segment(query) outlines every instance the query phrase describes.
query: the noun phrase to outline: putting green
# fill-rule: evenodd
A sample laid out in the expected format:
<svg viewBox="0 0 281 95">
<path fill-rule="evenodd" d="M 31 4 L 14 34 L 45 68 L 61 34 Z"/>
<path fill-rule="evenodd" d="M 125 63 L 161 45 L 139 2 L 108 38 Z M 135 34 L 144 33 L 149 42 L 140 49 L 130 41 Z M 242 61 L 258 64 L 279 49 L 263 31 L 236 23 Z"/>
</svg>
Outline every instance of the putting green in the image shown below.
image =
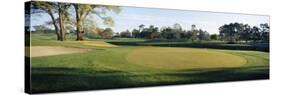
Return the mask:
<svg viewBox="0 0 281 95">
<path fill-rule="evenodd" d="M 167 69 L 175 70 L 186 69 L 191 69 L 210 68 L 219 68 L 234 67 L 238 67 L 246 63 L 246 59 L 242 58 L 242 57 L 222 52 L 212 50 L 204 49 L 183 48 L 173 48 L 153 47 L 147 47 L 145 48 L 139 48 L 134 50 L 128 54 L 127 59 L 130 63 L 136 64 L 140 65 L 154 68 Z"/>
</svg>

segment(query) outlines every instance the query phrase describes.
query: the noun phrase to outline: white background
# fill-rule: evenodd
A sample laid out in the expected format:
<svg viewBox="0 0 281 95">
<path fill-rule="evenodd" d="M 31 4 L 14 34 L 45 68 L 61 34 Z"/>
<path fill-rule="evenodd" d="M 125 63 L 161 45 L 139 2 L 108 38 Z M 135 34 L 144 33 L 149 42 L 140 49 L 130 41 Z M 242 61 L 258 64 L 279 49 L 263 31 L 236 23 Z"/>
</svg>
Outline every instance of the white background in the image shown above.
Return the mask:
<svg viewBox="0 0 281 95">
<path fill-rule="evenodd" d="M 119 5 L 128 6 L 148 7 L 163 8 L 176 9 L 199 10 L 206 11 L 225 12 L 270 15 L 271 17 L 271 35 L 270 70 L 270 80 L 254 81 L 233 82 L 204 84 L 188 85 L 173 86 L 155 87 L 141 88 L 123 89 L 111 90 L 89 91 L 78 92 L 54 93 L 53 95 L 57 94 L 62 95 L 66 94 L 75 95 L 123 95 L 280 95 L 281 84 L 280 63 L 281 54 L 280 50 L 281 40 L 281 34 L 280 25 L 281 13 L 280 9 L 281 3 L 276 0 L 78 0 L 64 0 L 70 2 L 89 3 Z M 1 12 L 0 17 L 0 90 L 0 95 L 22 95 L 24 90 L 24 1 L 28 0 L 1 0 L 0 7 Z M 64 1 L 62 0 L 52 0 L 55 1 Z"/>
</svg>

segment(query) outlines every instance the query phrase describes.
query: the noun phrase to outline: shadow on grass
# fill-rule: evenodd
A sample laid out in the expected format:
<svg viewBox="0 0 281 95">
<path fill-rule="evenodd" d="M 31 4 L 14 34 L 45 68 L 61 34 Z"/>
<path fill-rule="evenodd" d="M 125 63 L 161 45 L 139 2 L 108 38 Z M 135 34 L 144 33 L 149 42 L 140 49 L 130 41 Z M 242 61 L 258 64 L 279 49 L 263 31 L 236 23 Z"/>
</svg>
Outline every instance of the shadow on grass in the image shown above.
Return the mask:
<svg viewBox="0 0 281 95">
<path fill-rule="evenodd" d="M 246 80 L 265 79 L 269 79 L 269 68 L 266 66 L 259 67 L 252 67 L 234 68 L 222 69 L 218 69 L 186 70 L 178 71 L 167 73 L 161 73 L 142 72 L 138 74 L 130 73 L 115 71 L 90 71 L 77 69 L 61 68 L 32 68 L 32 93 L 44 93 L 55 92 L 70 91 L 93 90 L 105 89 L 122 88 L 134 87 L 153 86 L 169 85 L 184 84 L 203 83 L 216 82 L 235 81 Z"/>
<path fill-rule="evenodd" d="M 32 76 L 31 74 L 32 82 L 32 93 L 42 93 L 53 92 L 70 91 L 85 90 L 96 89 L 117 88 L 123 84 L 122 81 L 126 81 L 126 77 L 121 74 L 123 73 L 116 71 L 91 71 L 78 69 L 64 68 L 32 68 Z"/>
<path fill-rule="evenodd" d="M 264 79 L 269 79 L 269 67 L 265 66 L 257 66 L 253 67 L 248 67 L 230 68 L 225 68 L 213 69 L 203 70 L 205 69 L 199 70 L 187 70 L 182 72 L 191 72 L 193 71 L 195 73 L 185 74 L 172 74 L 172 76 L 176 76 L 188 78 L 192 77 L 192 81 L 186 82 L 189 83 L 196 83 L 213 82 L 228 81 L 232 81 L 247 80 Z M 181 82 L 185 83 L 185 81 L 183 81 Z"/>
<path fill-rule="evenodd" d="M 204 48 L 217 49 L 234 50 L 253 50 L 260 51 L 269 52 L 269 44 L 235 44 L 217 43 L 213 42 L 203 43 L 198 42 L 194 43 L 186 42 L 153 42 L 148 41 L 136 42 L 119 42 L 115 41 L 111 42 L 109 41 L 108 43 L 116 45 L 134 46 L 151 46 L 168 47 L 181 47 L 198 48 Z"/>
</svg>

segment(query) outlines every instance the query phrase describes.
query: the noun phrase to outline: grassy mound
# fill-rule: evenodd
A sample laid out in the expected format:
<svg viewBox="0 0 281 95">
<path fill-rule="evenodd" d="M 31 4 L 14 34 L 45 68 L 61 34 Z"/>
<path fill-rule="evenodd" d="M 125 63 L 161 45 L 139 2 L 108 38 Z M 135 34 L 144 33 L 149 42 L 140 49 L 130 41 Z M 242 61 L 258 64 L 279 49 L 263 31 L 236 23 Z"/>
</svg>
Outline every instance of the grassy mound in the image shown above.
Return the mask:
<svg viewBox="0 0 281 95">
<path fill-rule="evenodd" d="M 212 50 L 204 49 L 181 48 L 169 48 L 153 47 L 149 47 L 147 48 L 142 48 L 136 49 L 129 53 L 127 59 L 129 62 L 141 65 L 155 68 L 166 69 L 172 69 L 176 70 L 183 69 L 190 69 L 215 68 L 234 67 L 238 67 L 246 63 L 246 59 L 242 58 L 242 57 L 226 53 L 216 51 Z"/>
</svg>

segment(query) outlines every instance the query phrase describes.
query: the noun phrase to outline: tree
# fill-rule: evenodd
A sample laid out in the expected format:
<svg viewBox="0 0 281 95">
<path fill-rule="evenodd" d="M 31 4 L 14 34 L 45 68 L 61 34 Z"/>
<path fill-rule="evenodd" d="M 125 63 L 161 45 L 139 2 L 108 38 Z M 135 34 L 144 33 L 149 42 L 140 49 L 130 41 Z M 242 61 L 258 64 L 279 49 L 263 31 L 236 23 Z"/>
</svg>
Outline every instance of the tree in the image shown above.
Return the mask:
<svg viewBox="0 0 281 95">
<path fill-rule="evenodd" d="M 83 40 L 84 31 L 83 28 L 83 24 L 85 20 L 90 14 L 94 14 L 105 22 L 103 23 L 109 26 L 113 26 L 114 24 L 114 22 L 112 18 L 113 17 L 107 16 L 107 12 L 110 12 L 119 13 L 121 9 L 117 6 L 102 5 L 98 5 L 82 4 L 72 4 L 74 7 L 76 19 L 76 25 L 77 39 L 75 40 L 79 41 Z"/>
<path fill-rule="evenodd" d="M 39 2 L 32 2 L 32 5 L 33 13 L 40 13 L 44 12 L 48 14 L 51 18 L 52 22 L 56 32 L 57 37 L 57 41 L 58 40 L 62 41 L 65 40 L 65 24 L 64 24 L 68 19 L 69 21 L 68 16 L 67 9 L 69 8 L 70 4 L 65 3 L 49 2 L 43 2 L 37 1 Z M 55 14 L 58 14 L 58 18 L 55 18 Z"/>
<path fill-rule="evenodd" d="M 205 41 L 210 39 L 209 33 L 206 31 L 202 31 L 204 30 L 200 29 L 199 28 L 198 33 L 199 31 L 198 38 L 200 41 L 205 40 Z"/>
<path fill-rule="evenodd" d="M 33 26 L 33 28 L 34 28 L 36 32 L 45 33 L 47 33 L 51 31 L 51 29 L 47 27 L 45 26 L 47 25 L 36 25 L 38 26 Z"/>
<path fill-rule="evenodd" d="M 60 39 L 58 40 L 63 41 L 65 40 L 65 34 L 66 32 L 65 27 L 65 23 L 68 19 L 69 21 L 67 10 L 70 6 L 70 4 L 64 3 L 58 3 L 58 8 L 59 22 L 60 32 L 59 30 L 60 34 Z"/>
<path fill-rule="evenodd" d="M 112 37 L 113 33 L 113 30 L 111 28 L 108 28 L 104 29 L 101 33 L 100 31 L 100 36 L 102 36 L 102 37 L 107 39 Z"/>
<path fill-rule="evenodd" d="M 97 23 L 96 23 L 92 20 L 90 18 L 86 18 L 84 22 L 82 24 L 84 33 L 86 33 L 83 35 L 90 37 L 91 37 L 99 33 L 101 33 L 99 32 L 104 30 L 102 29 L 97 27 Z M 76 37 L 76 41 L 77 39 L 77 29 L 76 25 L 74 25 Z M 77 23 L 75 22 L 74 22 L 75 24 Z"/>
<path fill-rule="evenodd" d="M 131 38 L 131 32 L 128 30 L 121 32 L 120 35 L 121 37 L 130 38 Z"/>
<path fill-rule="evenodd" d="M 251 27 L 250 25 L 241 23 L 229 23 L 231 24 L 226 24 L 222 26 L 219 28 L 220 34 L 221 39 L 229 41 L 229 43 L 234 43 L 238 41 L 246 41 L 244 42 L 248 43 L 248 41 L 253 41 L 254 43 L 259 42 L 268 42 L 269 40 L 269 25 L 267 23 L 263 24 L 260 24 L 260 26 L 255 26 Z"/>
<path fill-rule="evenodd" d="M 210 37 L 211 40 L 219 40 L 219 36 L 216 34 L 212 34 Z"/>
<path fill-rule="evenodd" d="M 192 31 L 196 30 L 196 26 L 197 25 L 193 24 L 191 26 L 191 31 Z"/>
<path fill-rule="evenodd" d="M 196 39 L 197 41 L 198 32 L 200 32 L 196 29 L 196 25 L 193 24 L 191 27 L 191 30 L 189 32 L 191 41 L 194 42 Z"/>
<path fill-rule="evenodd" d="M 60 40 L 61 38 L 61 34 L 60 32 L 58 23 L 55 17 L 55 15 L 58 11 L 58 4 L 53 2 L 44 2 L 36 1 L 38 2 L 34 2 L 30 3 L 32 4 L 32 10 L 33 12 L 31 13 L 35 14 L 38 13 L 42 13 L 42 12 L 46 13 L 50 16 L 53 26 L 54 26 L 57 37 L 57 40 Z"/>
<path fill-rule="evenodd" d="M 247 24 L 243 25 L 242 24 L 242 29 L 239 33 L 239 39 L 242 40 L 246 41 L 247 44 L 248 40 L 250 40 L 251 34 L 251 26 L 250 26 Z"/>
<path fill-rule="evenodd" d="M 269 27 L 268 23 L 263 23 L 265 24 L 260 24 L 261 30 L 261 36 L 262 38 L 261 39 L 265 42 L 269 42 L 269 37 L 270 25 Z"/>
<path fill-rule="evenodd" d="M 173 25 L 173 27 L 174 31 L 179 32 L 183 31 L 182 30 L 182 28 L 180 24 L 177 23 Z"/>
<path fill-rule="evenodd" d="M 173 30 L 175 38 L 176 39 L 180 39 L 181 35 L 180 35 L 182 31 L 182 28 L 180 24 L 177 23 L 173 25 Z"/>
<path fill-rule="evenodd" d="M 96 27 L 91 30 L 92 34 L 96 35 L 94 34 L 96 34 L 100 36 L 101 36 L 104 30 L 104 29 L 97 27 Z"/>
<path fill-rule="evenodd" d="M 76 20 L 76 33 L 77 37 L 76 40 L 78 41 L 83 40 L 83 38 L 84 30 L 82 30 L 83 22 L 93 9 L 90 4 L 73 4 L 75 12 Z"/>
<path fill-rule="evenodd" d="M 160 38 L 161 34 L 160 32 L 154 32 L 150 33 L 150 39 Z"/>
<path fill-rule="evenodd" d="M 141 33 L 145 25 L 141 24 L 140 26 L 139 24 L 139 30 Z"/>
<path fill-rule="evenodd" d="M 222 25 L 224 26 L 219 27 L 219 31 L 222 39 L 225 40 L 229 41 L 229 43 L 236 43 L 239 39 L 239 31 L 240 33 L 243 29 L 242 26 L 244 25 L 240 23 L 235 22 L 237 23 L 233 23 Z"/>
<path fill-rule="evenodd" d="M 147 37 L 145 38 L 153 39 L 159 37 L 158 28 L 158 27 L 153 26 L 155 25 L 150 25 L 148 29 L 146 30 L 148 30 L 147 33 Z"/>
<path fill-rule="evenodd" d="M 261 34 L 258 32 L 260 32 L 260 28 L 259 28 L 255 26 L 251 29 L 251 35 L 252 33 L 251 37 L 251 41 L 252 39 L 254 42 L 258 42 L 256 41 L 261 40 Z"/>
<path fill-rule="evenodd" d="M 119 32 L 116 32 L 114 35 L 114 37 L 121 37 Z"/>
<path fill-rule="evenodd" d="M 134 38 L 138 38 L 140 35 L 140 31 L 136 29 L 133 29 L 132 32 L 132 37 Z"/>
<path fill-rule="evenodd" d="M 150 32 L 148 28 L 143 28 L 141 32 L 140 33 L 140 37 L 143 38 L 149 39 L 150 37 Z"/>
<path fill-rule="evenodd" d="M 161 34 L 163 38 L 168 39 L 174 39 L 175 38 L 173 33 L 173 29 L 170 27 L 162 27 L 161 30 Z"/>
<path fill-rule="evenodd" d="M 153 26 L 155 25 L 150 25 L 149 27 L 145 28 L 145 25 L 141 24 L 140 26 L 139 24 L 139 32 L 140 30 L 139 37 L 142 38 L 152 39 L 155 38 L 159 38 L 160 34 L 159 32 L 158 34 L 158 29 L 159 31 L 158 27 Z"/>
<path fill-rule="evenodd" d="M 145 28 L 143 24 L 142 25 L 141 24 L 139 28 L 141 29 L 138 29 L 142 31 L 139 33 L 139 37 L 142 38 L 152 39 L 155 38 L 159 37 L 159 34 L 161 33 L 157 33 L 158 31 L 158 27 L 156 27 L 152 25 L 151 25 L 147 28 Z M 136 33 L 135 31 L 134 35 Z"/>
<path fill-rule="evenodd" d="M 182 26 L 181 28 L 180 24 L 176 24 L 178 23 L 174 24 L 172 28 L 170 27 L 162 27 L 160 30 L 161 33 L 160 33 L 159 37 L 167 39 L 179 39 L 184 38 L 185 34 L 186 35 L 184 30 L 183 32 Z"/>
</svg>

